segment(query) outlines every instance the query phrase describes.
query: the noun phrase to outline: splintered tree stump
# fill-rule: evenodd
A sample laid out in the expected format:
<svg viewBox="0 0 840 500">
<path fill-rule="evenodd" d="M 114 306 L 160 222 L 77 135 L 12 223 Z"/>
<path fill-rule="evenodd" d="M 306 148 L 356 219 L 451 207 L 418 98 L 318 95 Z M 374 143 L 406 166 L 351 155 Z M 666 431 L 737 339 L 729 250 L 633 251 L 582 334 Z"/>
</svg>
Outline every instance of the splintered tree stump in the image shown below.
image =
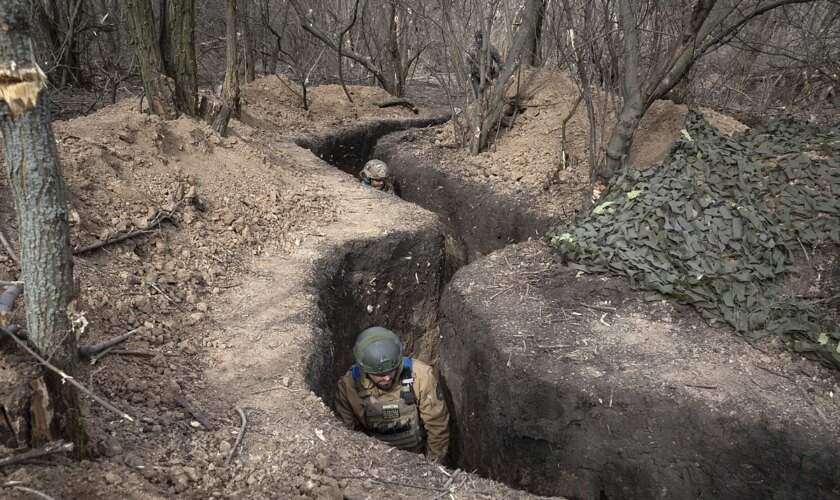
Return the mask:
<svg viewBox="0 0 840 500">
<path fill-rule="evenodd" d="M 32 397 L 32 392 L 29 381 L 38 376 L 40 369 L 32 363 L 22 363 L 21 358 L 4 348 L 0 358 L 0 448 L 14 449 L 29 446 L 30 442 L 30 425 L 31 415 L 30 401 Z"/>
<path fill-rule="evenodd" d="M 39 377 L 30 383 L 30 387 L 32 391 L 31 396 L 30 412 L 31 420 L 31 442 L 39 444 L 49 442 L 59 438 L 53 431 L 53 425 L 54 411 L 52 402 L 50 398 L 46 383 L 43 377 Z"/>
<path fill-rule="evenodd" d="M 212 129 L 220 135 L 224 137 L 227 133 L 228 124 L 232 114 L 233 108 L 228 103 L 224 103 L 215 117 L 212 123 Z"/>
</svg>

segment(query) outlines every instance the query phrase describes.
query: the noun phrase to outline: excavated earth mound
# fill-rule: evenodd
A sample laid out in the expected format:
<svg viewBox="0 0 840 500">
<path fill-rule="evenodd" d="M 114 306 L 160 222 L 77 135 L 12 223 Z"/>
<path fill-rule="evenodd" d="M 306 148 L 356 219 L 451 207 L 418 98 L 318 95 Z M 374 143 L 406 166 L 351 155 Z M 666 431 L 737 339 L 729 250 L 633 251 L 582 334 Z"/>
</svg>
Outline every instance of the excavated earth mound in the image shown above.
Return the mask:
<svg viewBox="0 0 840 500">
<path fill-rule="evenodd" d="M 203 124 L 186 119 L 166 122 L 141 114 L 127 101 L 88 116 L 54 124 L 69 193 L 72 245 L 81 247 L 146 225 L 158 210 L 174 210 L 171 219 L 154 232 L 76 256 L 75 269 L 80 288 L 79 307 L 89 324 L 79 343 L 91 344 L 137 328 L 135 335 L 114 352 L 82 367 L 77 379 L 137 420 L 130 424 L 87 399 L 83 405 L 94 458 L 77 464 L 62 456 L 2 469 L 4 482 L 14 481 L 57 498 L 263 498 L 430 498 L 446 493 L 445 484 L 463 498 L 525 498 L 530 496 L 468 473 L 457 475 L 416 455 L 393 450 L 364 435 L 346 430 L 327 407 L 334 381 L 349 367 L 349 346 L 362 324 L 386 323 L 401 331 L 411 354 L 433 363 L 439 340 L 434 326 L 442 272 L 442 232 L 433 214 L 369 189 L 290 142 L 294 139 L 334 130 L 351 122 L 376 127 L 379 122 L 433 118 L 398 108 L 379 109 L 373 103 L 388 96 L 379 89 L 353 88 L 356 104 L 346 104 L 339 87 L 313 88 L 310 112 L 304 111 L 288 84 L 271 76 L 245 86 L 243 122 L 232 122 L 229 137 L 219 137 Z M 27 383 L 34 375 L 34 363 L 13 344 L 2 344 L 0 400 L 10 416 L 0 422 L 3 458 L 26 444 Z M 0 226 L 16 246 L 16 219 L 10 195 L 0 196 Z M 20 272 L 5 252 L 0 252 L 0 280 L 15 280 Z M 10 321 L 23 323 L 21 304 Z M 9 193 L 5 175 L 0 180 L 0 192 Z"/>
<path fill-rule="evenodd" d="M 836 374 L 784 350 L 779 343 L 765 343 L 759 350 L 734 337 L 728 330 L 708 326 L 693 309 L 667 301 L 649 303 L 623 279 L 579 274 L 558 262 L 555 252 L 540 243 L 534 242 L 508 247 L 458 271 L 441 298 L 441 374 L 450 392 L 457 431 L 455 452 L 461 466 L 540 494 L 558 494 L 574 498 L 832 498 L 840 494 L 833 472 L 840 445 L 833 423 L 840 417 Z"/>
<path fill-rule="evenodd" d="M 319 156 L 354 174 L 382 133 L 440 121 L 441 113 L 375 106 L 388 95 L 374 88 L 350 87 L 355 103 L 349 103 L 337 85 L 311 89 L 308 111 L 291 83 L 270 76 L 244 86 L 242 122 L 232 122 L 229 137 L 221 138 L 204 125 L 185 119 L 167 123 L 140 114 L 127 102 L 55 126 L 69 191 L 73 245 L 85 245 L 147 225 L 158 210 L 174 211 L 171 220 L 149 234 L 76 257 L 80 308 L 90 324 L 79 342 L 94 343 L 135 328 L 138 332 L 120 349 L 84 367 L 78 379 L 138 420 L 129 424 L 89 401 L 84 404 L 95 459 L 76 464 L 63 457 L 3 469 L 4 478 L 61 498 L 439 498 L 527 498 L 533 496 L 470 473 L 457 473 L 343 428 L 329 409 L 333 384 L 350 363 L 349 347 L 360 328 L 379 322 L 400 331 L 410 353 L 434 364 L 442 351 L 443 376 L 450 387 L 455 435 L 451 465 L 543 494 L 566 494 L 584 498 L 707 495 L 731 481 L 735 492 L 834 495 L 825 457 L 837 451 L 823 419 L 838 420 L 829 375 L 770 344 L 763 355 L 664 303 L 651 310 L 620 282 L 570 276 L 559 270 L 547 250 L 533 242 L 499 252 L 459 272 L 441 300 L 444 280 L 459 266 L 514 241 L 542 236 L 553 218 L 570 219 L 592 197 L 587 185 L 585 112 L 581 108 L 571 122 L 572 163 L 568 169 L 557 173 L 556 129 L 574 102 L 574 85 L 563 76 L 546 72 L 523 115 L 489 152 L 473 158 L 450 146 L 447 126 L 397 133 L 371 154 L 387 157 L 401 182 L 405 198 L 439 214 L 360 186 L 358 180 L 326 164 Z M 659 102 L 636 144 L 637 158 L 657 158 L 678 133 L 683 109 Z M 25 394 L 12 389 L 32 376 L 32 363 L 9 345 L 2 345 L 2 397 L 4 408 L 25 409 Z M 0 223 L 16 244 L 14 211 L 9 196 L 0 196 Z M 7 416 L 2 457 L 26 441 Z M 0 280 L 16 279 L 20 271 L 0 252 Z M 811 480 L 801 491 L 778 481 L 782 474 Z M 726 471 L 716 463 L 723 452 L 744 460 Z M 754 438 L 759 465 L 742 445 Z M 820 447 L 815 445 L 806 432 L 827 434 Z M 687 340 L 674 334 L 677 329 L 701 332 Z M 605 350 L 621 361 L 620 367 L 602 356 Z M 446 315 L 442 331 L 437 322 L 440 307 Z M 22 323 L 20 307 L 11 320 Z"/>
<path fill-rule="evenodd" d="M 570 221 L 585 208 L 592 196 L 589 186 L 589 128 L 584 106 L 579 106 L 567 125 L 567 152 L 570 156 L 566 169 L 560 170 L 560 131 L 564 120 L 574 107 L 578 92 L 576 84 L 562 72 L 545 70 L 534 73 L 530 83 L 515 119 L 502 128 L 502 132 L 486 152 L 473 156 L 454 142 L 453 122 L 429 128 L 395 133 L 381 138 L 371 156 L 384 160 L 394 174 L 403 198 L 436 213 L 441 217 L 447 236 L 448 275 L 462 265 L 507 244 L 541 237 L 560 221 Z M 632 166 L 641 167 L 661 162 L 684 125 L 689 108 L 666 101 L 657 101 L 644 117 L 630 153 Z M 745 126 L 733 119 L 705 109 L 710 122 L 725 133 L 744 130 Z M 339 161 L 333 163 L 349 173 L 358 173 L 359 163 Z M 607 114 L 607 126 L 611 126 L 612 114 Z"/>
</svg>

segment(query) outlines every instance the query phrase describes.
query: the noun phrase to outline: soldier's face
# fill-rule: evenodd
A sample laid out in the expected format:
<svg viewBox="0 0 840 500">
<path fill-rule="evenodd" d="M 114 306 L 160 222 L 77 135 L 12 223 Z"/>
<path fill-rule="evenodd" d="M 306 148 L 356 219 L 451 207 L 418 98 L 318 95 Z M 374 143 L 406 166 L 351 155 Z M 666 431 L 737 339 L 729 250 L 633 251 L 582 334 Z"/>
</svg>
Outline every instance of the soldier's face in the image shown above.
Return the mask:
<svg viewBox="0 0 840 500">
<path fill-rule="evenodd" d="M 382 190 L 383 190 L 385 186 L 385 182 L 384 179 L 371 179 L 371 186 L 377 189 Z"/>
<path fill-rule="evenodd" d="M 394 384 L 395 380 L 396 370 L 383 374 L 368 374 L 368 376 L 374 384 L 378 387 L 383 390 L 388 390 L 392 388 Z"/>
</svg>

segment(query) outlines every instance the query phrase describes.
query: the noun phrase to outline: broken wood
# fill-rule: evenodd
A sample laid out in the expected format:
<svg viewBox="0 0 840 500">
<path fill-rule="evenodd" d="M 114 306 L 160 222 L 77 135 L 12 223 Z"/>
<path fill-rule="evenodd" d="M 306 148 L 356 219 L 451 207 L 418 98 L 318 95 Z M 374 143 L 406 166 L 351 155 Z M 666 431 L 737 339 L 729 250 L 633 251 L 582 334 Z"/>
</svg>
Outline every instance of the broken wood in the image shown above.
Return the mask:
<svg viewBox="0 0 840 500">
<path fill-rule="evenodd" d="M 418 114 L 419 110 L 413 102 L 408 99 L 404 98 L 395 97 L 376 102 L 374 104 L 380 108 L 395 106 L 403 106 L 411 110 L 414 114 Z"/>
<path fill-rule="evenodd" d="M 48 495 L 38 490 L 24 486 L 21 481 L 10 481 L 6 482 L 0 483 L 0 488 L 9 488 L 29 493 L 45 500 L 55 500 L 55 498 Z"/>
<path fill-rule="evenodd" d="M 35 352 L 24 342 L 4 328 L 0 327 L 0 333 L 5 334 L 32 356 L 42 365 L 60 376 L 63 382 L 68 382 L 87 395 L 104 407 L 118 415 L 122 418 L 127 420 L 133 422 L 134 418 L 118 409 L 111 404 L 88 389 L 72 377 L 50 363 Z"/>
<path fill-rule="evenodd" d="M 31 439 L 33 443 L 46 442 L 50 442 L 60 437 L 55 435 L 53 422 L 55 414 L 52 400 L 44 377 L 40 376 L 30 382 L 31 395 L 29 408 L 31 427 Z"/>
<path fill-rule="evenodd" d="M 14 455 L 0 460 L 0 467 L 3 467 L 20 463 L 30 460 L 57 453 L 71 452 L 74 448 L 74 444 L 63 440 L 56 440 L 48 443 L 38 448 Z"/>
<path fill-rule="evenodd" d="M 151 358 L 155 357 L 159 355 L 169 357 L 177 357 L 178 355 L 174 353 L 164 353 L 151 351 L 137 350 L 128 350 L 111 349 L 107 350 L 107 355 L 118 355 L 127 356 L 146 357 Z M 95 357 L 97 360 L 103 358 L 105 353 Z"/>
<path fill-rule="evenodd" d="M 238 435 L 235 442 L 228 455 L 225 461 L 225 466 L 229 466 L 238 448 L 241 443 L 247 424 L 247 419 L 244 411 L 240 408 L 236 406 L 235 410 L 239 413 L 241 420 L 241 424 Z"/>
<path fill-rule="evenodd" d="M 153 229 L 152 228 L 144 230 L 133 229 L 127 233 L 109 238 L 104 241 L 99 242 L 80 247 L 76 247 L 73 251 L 73 255 L 78 255 L 97 249 L 132 238 L 142 235 L 152 233 Z"/>
<path fill-rule="evenodd" d="M 221 136 L 224 137 L 227 135 L 227 129 L 233 110 L 233 106 L 229 103 L 224 103 L 219 110 L 213 119 L 211 126 L 212 129 Z"/>
<path fill-rule="evenodd" d="M 581 303 L 580 305 L 584 307 L 584 308 L 601 311 L 609 312 L 613 312 L 617 311 L 617 308 L 613 307 L 594 304 L 589 304 Z"/>
<path fill-rule="evenodd" d="M 80 247 L 73 248 L 73 255 L 79 255 L 119 242 L 142 235 L 152 233 L 163 221 L 172 220 L 172 217 L 181 205 L 189 197 L 185 197 L 178 201 L 173 209 L 170 211 L 159 210 L 153 219 L 149 223 L 147 228 L 143 229 L 139 229 L 135 228 L 123 234 L 110 237 L 105 240 Z"/>
<path fill-rule="evenodd" d="M 19 257 L 7 240 L 4 233 L 0 227 L 0 241 L 6 250 L 8 254 L 20 268 L 21 265 L 20 259 Z"/>
<path fill-rule="evenodd" d="M 175 397 L 175 401 L 187 411 L 191 415 L 203 426 L 205 430 L 212 430 L 212 425 L 201 412 L 198 411 L 187 399 L 183 394 L 179 394 Z"/>
<path fill-rule="evenodd" d="M 97 354 L 115 346 L 123 342 L 129 338 L 138 330 L 134 329 L 105 341 L 92 345 L 79 346 L 78 351 L 80 356 L 92 357 Z"/>
</svg>

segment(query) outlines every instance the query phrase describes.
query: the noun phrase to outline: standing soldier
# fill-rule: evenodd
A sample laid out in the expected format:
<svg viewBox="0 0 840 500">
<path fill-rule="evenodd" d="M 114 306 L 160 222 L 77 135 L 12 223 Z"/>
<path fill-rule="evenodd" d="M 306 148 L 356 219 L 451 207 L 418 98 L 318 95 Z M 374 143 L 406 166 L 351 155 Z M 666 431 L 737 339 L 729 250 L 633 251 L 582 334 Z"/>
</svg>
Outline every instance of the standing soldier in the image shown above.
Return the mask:
<svg viewBox="0 0 840 500">
<path fill-rule="evenodd" d="M 501 56 L 497 48 L 490 42 L 488 49 L 490 57 L 489 66 L 486 68 L 483 85 L 481 81 L 481 71 L 482 63 L 481 59 L 483 43 L 483 33 L 478 29 L 474 35 L 474 39 L 469 48 L 464 55 L 463 62 L 465 71 L 472 84 L 474 95 L 477 99 L 481 93 L 489 84 L 490 80 L 498 77 L 502 64 Z"/>
<path fill-rule="evenodd" d="M 384 327 L 372 327 L 363 331 L 356 340 L 353 350 L 357 363 L 340 380 L 334 397 L 336 410 L 346 426 L 352 429 L 361 430 L 399 449 L 425 454 L 430 459 L 443 463 L 447 453 L 449 441 L 449 413 L 440 387 L 432 372 L 431 367 L 416 359 L 403 357 L 403 346 L 397 335 Z"/>
</svg>

